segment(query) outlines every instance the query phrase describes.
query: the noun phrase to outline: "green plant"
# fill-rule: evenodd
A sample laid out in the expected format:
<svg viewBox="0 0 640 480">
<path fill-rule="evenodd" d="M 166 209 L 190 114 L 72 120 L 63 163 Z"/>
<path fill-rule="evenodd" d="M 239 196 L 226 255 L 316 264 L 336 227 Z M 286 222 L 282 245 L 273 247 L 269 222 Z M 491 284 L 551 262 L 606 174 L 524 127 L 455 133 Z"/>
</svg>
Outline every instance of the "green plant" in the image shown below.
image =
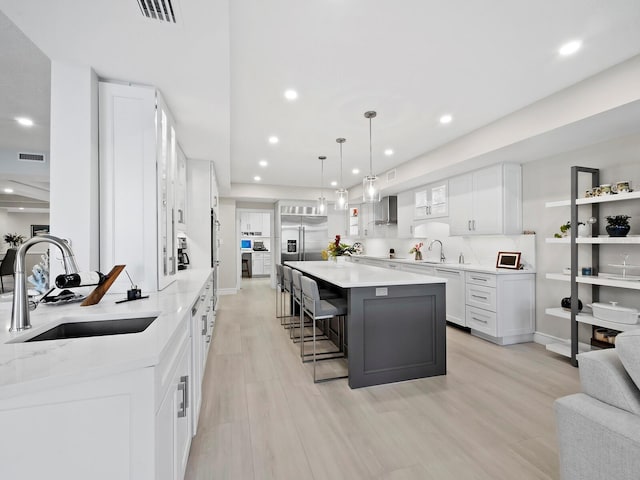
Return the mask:
<svg viewBox="0 0 640 480">
<path fill-rule="evenodd" d="M 627 215 L 617 215 L 613 216 L 606 216 L 606 218 L 608 225 L 615 226 L 628 226 L 629 224 L 629 220 L 631 217 Z"/>
<path fill-rule="evenodd" d="M 24 236 L 16 233 L 9 233 L 4 235 L 4 241 L 9 244 L 11 248 L 16 248 L 21 244 L 24 242 L 25 238 Z"/>
</svg>

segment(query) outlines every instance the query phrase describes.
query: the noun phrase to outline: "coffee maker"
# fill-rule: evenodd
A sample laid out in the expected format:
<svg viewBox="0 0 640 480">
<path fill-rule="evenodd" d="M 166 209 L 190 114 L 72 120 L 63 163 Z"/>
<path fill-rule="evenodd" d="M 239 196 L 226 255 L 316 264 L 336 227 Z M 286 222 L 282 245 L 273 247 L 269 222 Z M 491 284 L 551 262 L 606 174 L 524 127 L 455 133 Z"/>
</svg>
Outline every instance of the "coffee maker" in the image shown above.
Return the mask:
<svg viewBox="0 0 640 480">
<path fill-rule="evenodd" d="M 178 237 L 178 254 L 177 252 L 178 258 L 178 270 L 185 270 L 190 263 L 188 254 L 187 253 L 187 242 L 186 238 L 182 237 Z"/>
</svg>

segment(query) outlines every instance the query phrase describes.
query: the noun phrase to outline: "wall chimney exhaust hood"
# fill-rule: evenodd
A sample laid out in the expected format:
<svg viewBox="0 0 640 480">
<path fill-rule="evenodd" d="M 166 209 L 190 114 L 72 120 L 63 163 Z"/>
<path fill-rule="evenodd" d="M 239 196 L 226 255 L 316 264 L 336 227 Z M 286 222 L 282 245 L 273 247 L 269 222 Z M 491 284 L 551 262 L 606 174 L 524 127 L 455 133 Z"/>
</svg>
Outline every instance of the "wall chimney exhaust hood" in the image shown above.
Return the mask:
<svg viewBox="0 0 640 480">
<path fill-rule="evenodd" d="M 375 213 L 375 225 L 384 225 L 397 224 L 397 196 L 387 196 L 382 198 L 380 202 L 376 204 L 374 209 Z"/>
</svg>

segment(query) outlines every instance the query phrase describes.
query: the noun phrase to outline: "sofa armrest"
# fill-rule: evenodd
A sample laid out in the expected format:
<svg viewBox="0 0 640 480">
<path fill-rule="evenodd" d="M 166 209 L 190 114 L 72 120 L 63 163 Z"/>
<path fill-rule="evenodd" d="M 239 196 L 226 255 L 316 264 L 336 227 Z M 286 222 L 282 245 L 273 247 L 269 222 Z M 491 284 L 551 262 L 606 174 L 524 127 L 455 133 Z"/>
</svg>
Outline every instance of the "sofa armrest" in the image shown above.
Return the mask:
<svg viewBox="0 0 640 480">
<path fill-rule="evenodd" d="M 590 396 L 608 404 L 640 416 L 640 392 L 622 364 L 615 349 L 605 349 L 582 354 L 578 356 L 580 376 L 582 391 Z"/>
<path fill-rule="evenodd" d="M 587 395 L 580 393 L 558 399 L 554 404 L 558 433 L 561 476 L 562 480 L 600 480 L 605 479 L 628 480 L 637 480 L 640 470 L 640 416 L 628 412 L 599 401 Z"/>
</svg>

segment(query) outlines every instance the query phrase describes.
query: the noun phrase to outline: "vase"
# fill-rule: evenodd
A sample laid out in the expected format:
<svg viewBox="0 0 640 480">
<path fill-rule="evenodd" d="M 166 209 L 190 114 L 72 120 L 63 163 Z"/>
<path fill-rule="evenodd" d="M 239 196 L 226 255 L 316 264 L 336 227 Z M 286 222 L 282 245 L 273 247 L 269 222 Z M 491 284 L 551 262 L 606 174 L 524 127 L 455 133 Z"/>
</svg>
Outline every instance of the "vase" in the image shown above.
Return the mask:
<svg viewBox="0 0 640 480">
<path fill-rule="evenodd" d="M 588 237 L 590 234 L 589 229 L 590 231 L 590 225 L 580 224 L 578 226 L 578 237 Z"/>
<path fill-rule="evenodd" d="M 415 252 L 415 261 L 423 260 L 422 259 L 422 253 L 420 251 L 416 251 L 418 252 Z"/>
<path fill-rule="evenodd" d="M 346 257 L 344 256 L 336 256 L 335 258 L 336 262 L 338 265 L 346 263 Z"/>
<path fill-rule="evenodd" d="M 630 225 L 607 225 L 606 230 L 610 237 L 623 237 L 627 236 L 627 235 L 630 230 Z"/>
</svg>

